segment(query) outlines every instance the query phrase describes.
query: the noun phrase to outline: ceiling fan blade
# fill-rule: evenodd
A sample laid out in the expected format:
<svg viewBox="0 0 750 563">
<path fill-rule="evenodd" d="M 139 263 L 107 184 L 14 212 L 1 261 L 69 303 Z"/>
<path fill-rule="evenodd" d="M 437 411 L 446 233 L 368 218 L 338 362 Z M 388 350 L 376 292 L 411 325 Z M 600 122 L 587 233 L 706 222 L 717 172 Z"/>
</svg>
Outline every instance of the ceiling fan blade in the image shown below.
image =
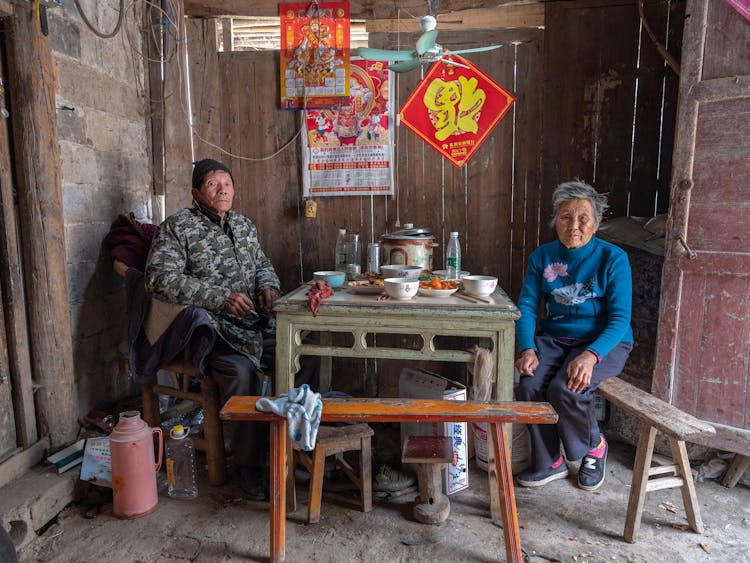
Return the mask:
<svg viewBox="0 0 750 563">
<path fill-rule="evenodd" d="M 438 59 L 440 62 L 463 68 L 469 68 L 468 66 L 461 63 L 459 63 L 448 58 L 442 58 L 442 57 Z"/>
<path fill-rule="evenodd" d="M 413 60 L 399 62 L 391 64 L 386 67 L 390 70 L 401 73 L 408 72 L 417 68 L 421 66 L 421 62 L 418 60 L 413 59 Z"/>
<path fill-rule="evenodd" d="M 355 50 L 357 55 L 367 60 L 394 61 L 409 61 L 414 59 L 412 51 L 402 51 L 378 49 L 362 47 L 360 47 Z"/>
<path fill-rule="evenodd" d="M 416 50 L 419 55 L 421 55 L 433 48 L 435 45 L 436 38 L 438 34 L 438 29 L 433 29 L 426 32 L 421 35 L 416 44 Z"/>
<path fill-rule="evenodd" d="M 493 50 L 501 47 L 504 45 L 500 44 L 499 45 L 495 45 L 475 48 L 455 50 L 451 50 L 450 53 L 455 54 L 459 54 L 475 52 L 479 52 Z"/>
</svg>

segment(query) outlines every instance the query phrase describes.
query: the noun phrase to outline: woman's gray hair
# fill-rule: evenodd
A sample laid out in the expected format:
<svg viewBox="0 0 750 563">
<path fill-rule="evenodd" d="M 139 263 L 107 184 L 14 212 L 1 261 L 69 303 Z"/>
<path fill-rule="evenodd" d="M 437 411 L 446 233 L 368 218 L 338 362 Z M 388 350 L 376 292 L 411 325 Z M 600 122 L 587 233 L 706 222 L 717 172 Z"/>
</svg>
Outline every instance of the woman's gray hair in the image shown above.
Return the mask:
<svg viewBox="0 0 750 563">
<path fill-rule="evenodd" d="M 564 202 L 579 199 L 585 199 L 590 201 L 593 213 L 597 223 L 601 222 L 604 211 L 608 208 L 607 200 L 607 196 L 598 192 L 590 185 L 578 180 L 560 183 L 555 189 L 552 196 L 553 210 L 550 226 L 554 228 L 558 214 L 560 205 Z"/>
</svg>

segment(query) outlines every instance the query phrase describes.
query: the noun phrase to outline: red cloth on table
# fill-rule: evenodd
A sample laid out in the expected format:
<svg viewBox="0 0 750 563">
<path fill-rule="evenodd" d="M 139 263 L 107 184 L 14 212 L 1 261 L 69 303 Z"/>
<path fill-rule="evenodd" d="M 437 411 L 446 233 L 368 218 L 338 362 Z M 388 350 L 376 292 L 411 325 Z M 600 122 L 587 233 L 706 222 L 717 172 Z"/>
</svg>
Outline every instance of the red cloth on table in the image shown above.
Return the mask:
<svg viewBox="0 0 750 563">
<path fill-rule="evenodd" d="M 323 299 L 327 298 L 333 295 L 334 293 L 328 282 L 325 280 L 316 280 L 307 293 L 309 307 L 314 317 L 317 317 L 317 312 Z"/>
</svg>

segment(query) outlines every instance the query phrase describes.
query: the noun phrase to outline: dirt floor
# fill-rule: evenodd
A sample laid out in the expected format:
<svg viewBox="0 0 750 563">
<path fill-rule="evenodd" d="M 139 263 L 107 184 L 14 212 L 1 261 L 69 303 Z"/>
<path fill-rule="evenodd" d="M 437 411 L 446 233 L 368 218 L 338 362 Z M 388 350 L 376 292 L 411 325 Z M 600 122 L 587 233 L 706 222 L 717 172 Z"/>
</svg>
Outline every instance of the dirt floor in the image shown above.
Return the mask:
<svg viewBox="0 0 750 563">
<path fill-rule="evenodd" d="M 605 483 L 599 490 L 589 494 L 576 488 L 574 471 L 568 479 L 554 482 L 538 490 L 515 488 L 523 549 L 531 562 L 558 561 L 576 563 L 614 561 L 643 562 L 750 562 L 750 489 L 742 484 L 728 490 L 712 479 L 696 484 L 705 530 L 701 535 L 688 530 L 681 498 L 677 488 L 648 493 L 638 542 L 630 545 L 621 539 L 632 473 L 633 446 L 612 442 Z M 238 487 L 233 482 L 223 487 L 202 486 L 196 501 L 173 501 L 162 491 L 156 512 L 127 522 L 113 517 L 111 503 L 95 508 L 71 504 L 41 535 L 19 554 L 21 562 L 197 562 L 262 561 L 267 559 L 269 522 L 266 503 L 244 501 Z M 304 522 L 306 505 L 289 516 L 287 527 L 286 561 L 394 562 L 399 561 L 503 561 L 505 555 L 502 530 L 489 520 L 487 476 L 472 465 L 469 489 L 452 496 L 449 520 L 439 526 L 419 524 L 412 517 L 410 499 L 374 501 L 374 509 L 366 514 L 324 497 L 320 524 L 308 525 Z M 307 492 L 301 485 L 297 494 L 303 502 Z"/>
</svg>

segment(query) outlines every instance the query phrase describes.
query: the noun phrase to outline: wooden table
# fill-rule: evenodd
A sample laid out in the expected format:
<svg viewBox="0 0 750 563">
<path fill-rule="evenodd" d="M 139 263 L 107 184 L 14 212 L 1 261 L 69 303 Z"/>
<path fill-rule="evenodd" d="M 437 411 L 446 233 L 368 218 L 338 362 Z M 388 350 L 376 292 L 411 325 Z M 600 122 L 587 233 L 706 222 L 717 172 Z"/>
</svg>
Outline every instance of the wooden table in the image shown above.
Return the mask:
<svg viewBox="0 0 750 563">
<path fill-rule="evenodd" d="M 484 422 L 490 425 L 492 451 L 497 452 L 496 460 L 490 459 L 491 474 L 500 492 L 500 508 L 507 562 L 521 563 L 523 559 L 521 548 L 509 449 L 505 423 L 554 424 L 557 420 L 557 415 L 551 405 L 544 403 L 520 402 L 500 402 L 496 403 L 468 401 L 403 399 L 324 399 L 321 420 L 325 422 Z M 276 562 L 285 560 L 286 491 L 287 453 L 288 443 L 286 418 L 256 410 L 255 403 L 260 397 L 234 396 L 226 403 L 220 413 L 221 419 L 233 421 L 270 421 L 271 443 L 270 481 L 271 485 L 270 509 L 270 561 Z"/>
<path fill-rule="evenodd" d="M 275 393 L 280 395 L 294 386 L 294 375 L 299 369 L 299 358 L 303 355 L 321 355 L 321 389 L 325 389 L 330 380 L 331 357 L 374 358 L 460 362 L 471 362 L 475 358 L 470 351 L 451 349 L 437 349 L 434 341 L 436 336 L 480 337 L 490 341 L 495 373 L 495 400 L 508 400 L 512 399 L 515 322 L 520 316 L 517 307 L 500 288 L 487 298 L 489 302 L 469 302 L 455 295 L 445 298 L 426 297 L 419 295 L 408 301 L 389 300 L 379 301 L 378 295 L 354 293 L 352 289 L 343 287 L 336 289 L 333 296 L 323 301 L 316 317 L 312 316 L 307 304 L 308 285 L 303 285 L 275 302 L 274 307 L 277 312 Z M 420 335 L 423 340 L 419 349 L 376 346 L 368 336 L 380 334 Z M 351 333 L 354 343 L 350 346 L 331 344 L 330 333 Z M 302 343 L 302 331 L 320 332 L 320 344 Z"/>
</svg>

